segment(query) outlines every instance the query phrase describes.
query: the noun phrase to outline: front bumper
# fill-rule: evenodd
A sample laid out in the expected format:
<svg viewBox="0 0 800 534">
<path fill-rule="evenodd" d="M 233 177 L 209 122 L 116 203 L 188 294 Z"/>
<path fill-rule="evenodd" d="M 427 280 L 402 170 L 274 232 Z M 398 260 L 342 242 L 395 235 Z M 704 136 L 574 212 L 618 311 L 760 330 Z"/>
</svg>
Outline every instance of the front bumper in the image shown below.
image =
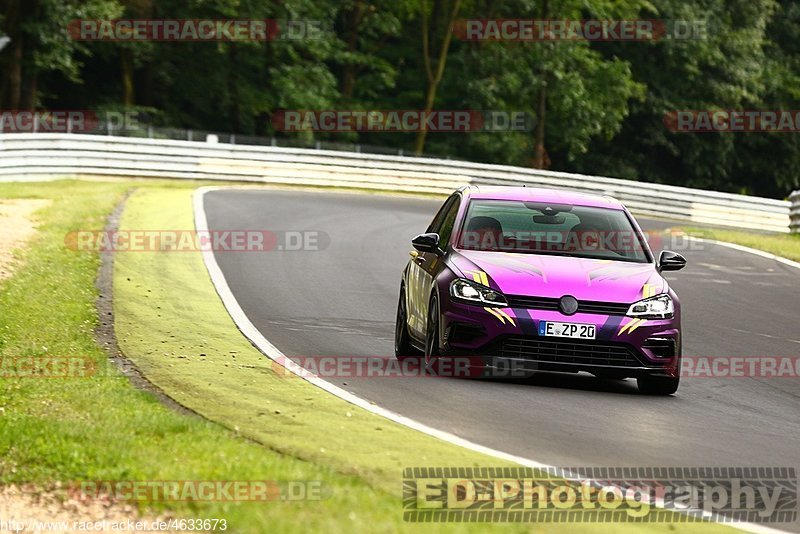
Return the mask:
<svg viewBox="0 0 800 534">
<path fill-rule="evenodd" d="M 473 375 L 505 377 L 526 376 L 535 371 L 574 372 L 582 371 L 619 377 L 656 376 L 677 376 L 681 351 L 680 320 L 678 309 L 674 318 L 666 320 L 642 320 L 619 315 L 603 315 L 592 313 L 578 313 L 569 317 L 558 311 L 518 308 L 487 308 L 450 301 L 442 313 L 441 353 L 444 358 L 457 358 L 470 367 Z M 596 325 L 596 340 L 584 340 L 539 336 L 539 321 L 553 321 Z"/>
</svg>

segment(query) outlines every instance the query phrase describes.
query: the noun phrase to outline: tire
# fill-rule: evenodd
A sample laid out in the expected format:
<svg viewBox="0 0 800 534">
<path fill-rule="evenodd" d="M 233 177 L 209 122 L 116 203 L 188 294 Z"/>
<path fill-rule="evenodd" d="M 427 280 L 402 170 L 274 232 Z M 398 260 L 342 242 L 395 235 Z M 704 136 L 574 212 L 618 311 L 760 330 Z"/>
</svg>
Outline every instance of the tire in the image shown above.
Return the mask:
<svg viewBox="0 0 800 534">
<path fill-rule="evenodd" d="M 407 323 L 406 301 L 405 296 L 405 289 L 401 288 L 397 311 L 394 348 L 395 354 L 395 358 L 400 361 L 408 359 L 419 359 L 422 354 L 411 345 L 410 336 L 408 332 Z"/>
<path fill-rule="evenodd" d="M 435 368 L 440 354 L 439 347 L 439 314 L 438 301 L 434 295 L 431 299 L 428 312 L 424 360 L 426 369 L 435 374 Z"/>
<path fill-rule="evenodd" d="M 647 395 L 659 395 L 664 396 L 674 394 L 679 387 L 680 377 L 662 377 L 644 376 L 637 378 L 637 383 L 640 393 Z"/>
</svg>

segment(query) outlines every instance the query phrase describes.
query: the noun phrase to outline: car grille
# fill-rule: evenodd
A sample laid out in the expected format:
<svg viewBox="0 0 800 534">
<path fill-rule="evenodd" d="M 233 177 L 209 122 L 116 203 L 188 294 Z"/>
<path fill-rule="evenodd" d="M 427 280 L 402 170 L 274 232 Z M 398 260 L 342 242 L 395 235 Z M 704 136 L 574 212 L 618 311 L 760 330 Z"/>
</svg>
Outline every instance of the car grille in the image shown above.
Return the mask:
<svg viewBox="0 0 800 534">
<path fill-rule="evenodd" d="M 492 356 L 523 359 L 546 363 L 551 363 L 594 366 L 611 366 L 638 367 L 642 366 L 631 346 L 624 344 L 594 341 L 572 340 L 546 340 L 539 338 L 508 336 L 499 341 L 496 346 L 497 350 L 492 352 Z"/>
<path fill-rule="evenodd" d="M 559 311 L 559 298 L 537 297 L 507 295 L 506 297 L 510 308 L 520 308 Z M 592 301 L 579 301 L 578 313 L 585 313 L 605 315 L 615 315 L 624 316 L 631 305 L 624 303 L 615 303 Z"/>
</svg>

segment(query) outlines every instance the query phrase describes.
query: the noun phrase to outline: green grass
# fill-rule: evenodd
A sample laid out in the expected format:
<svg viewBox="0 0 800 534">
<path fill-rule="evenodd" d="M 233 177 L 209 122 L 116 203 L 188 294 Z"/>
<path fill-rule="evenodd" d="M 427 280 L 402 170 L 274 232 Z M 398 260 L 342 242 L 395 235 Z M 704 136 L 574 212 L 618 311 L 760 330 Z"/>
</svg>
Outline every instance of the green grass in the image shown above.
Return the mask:
<svg viewBox="0 0 800 534">
<path fill-rule="evenodd" d="M 694 236 L 707 239 L 732 243 L 764 251 L 795 261 L 800 261 L 800 234 L 771 234 L 751 232 L 737 230 L 683 227 L 677 228 Z"/>
<path fill-rule="evenodd" d="M 0 482 L 7 483 L 97 480 L 321 480 L 327 497 L 320 501 L 288 503 L 180 504 L 169 506 L 185 517 L 225 517 L 232 532 L 332 530 L 337 531 L 418 531 L 418 525 L 402 523 L 400 498 L 401 466 L 501 466 L 503 462 L 452 446 L 370 414 L 334 398 L 300 380 L 279 378 L 270 370 L 266 359 L 247 343 L 230 320 L 213 289 L 198 253 L 121 253 L 116 255 L 115 294 L 118 338 L 123 349 L 156 385 L 209 420 L 182 415 L 163 406 L 151 394 L 136 389 L 112 367 L 107 372 L 89 379 L 0 379 Z M 13 278 L 0 283 L 0 356 L 54 355 L 88 357 L 103 368 L 107 358 L 92 336 L 97 322 L 94 281 L 100 261 L 95 253 L 69 251 L 63 244 L 68 231 L 103 228 L 105 218 L 126 191 L 135 185 L 141 189 L 130 198 L 122 222 L 123 228 L 192 229 L 191 183 L 62 181 L 36 184 L 0 184 L 0 198 L 51 198 L 54 204 L 37 215 L 42 219 L 41 233 L 21 255 L 23 263 Z M 580 525 L 580 531 L 668 531 L 672 525 Z M 486 526 L 427 524 L 424 531 L 482 531 Z M 575 525 L 535 525 L 540 530 L 574 531 Z M 686 525 L 681 530 L 728 530 L 720 525 Z M 530 525 L 506 525 L 505 531 L 530 531 Z"/>
<path fill-rule="evenodd" d="M 132 253 L 117 255 L 114 281 L 116 332 L 123 352 L 129 355 L 148 378 L 180 403 L 213 420 L 224 421 L 226 426 L 277 451 L 307 460 L 331 465 L 340 472 L 356 474 L 387 492 L 396 492 L 402 466 L 435 465 L 469 466 L 490 461 L 494 464 L 508 465 L 445 443 L 355 407 L 302 380 L 273 373 L 269 360 L 258 351 L 239 333 L 213 288 L 200 253 Z M 128 201 L 121 225 L 121 229 L 192 229 L 191 194 L 185 191 L 148 190 L 137 191 Z"/>
</svg>

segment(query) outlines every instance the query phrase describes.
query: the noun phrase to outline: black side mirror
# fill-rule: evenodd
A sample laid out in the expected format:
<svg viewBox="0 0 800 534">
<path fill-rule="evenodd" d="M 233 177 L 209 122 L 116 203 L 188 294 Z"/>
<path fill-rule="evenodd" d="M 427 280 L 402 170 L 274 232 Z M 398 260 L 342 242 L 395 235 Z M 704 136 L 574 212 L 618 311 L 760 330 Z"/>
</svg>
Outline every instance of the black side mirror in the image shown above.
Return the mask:
<svg viewBox="0 0 800 534">
<path fill-rule="evenodd" d="M 436 233 L 427 233 L 425 234 L 420 234 L 412 239 L 412 244 L 417 251 L 424 252 L 428 252 L 439 253 L 439 235 Z"/>
<path fill-rule="evenodd" d="M 660 254 L 657 266 L 659 271 L 677 271 L 682 269 L 687 265 L 687 260 L 681 255 L 672 251 L 664 250 Z"/>
</svg>

